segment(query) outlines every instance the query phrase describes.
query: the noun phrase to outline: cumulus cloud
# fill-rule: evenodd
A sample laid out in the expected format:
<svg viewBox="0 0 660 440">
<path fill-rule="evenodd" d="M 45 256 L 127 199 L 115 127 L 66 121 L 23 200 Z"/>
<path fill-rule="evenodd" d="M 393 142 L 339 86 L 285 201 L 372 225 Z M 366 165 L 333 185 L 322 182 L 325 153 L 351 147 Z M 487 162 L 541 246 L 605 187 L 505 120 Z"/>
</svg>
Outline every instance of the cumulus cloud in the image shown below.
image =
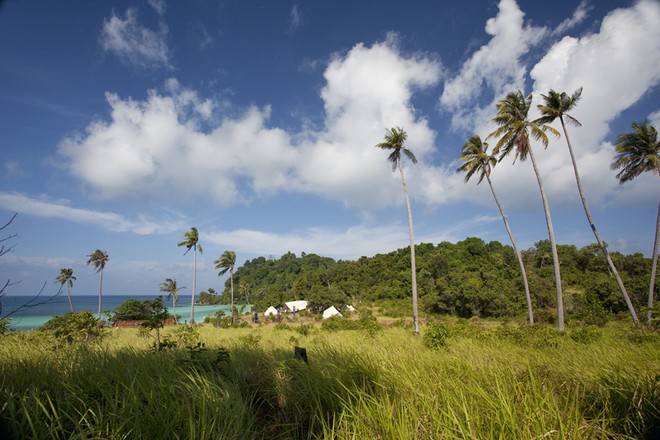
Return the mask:
<svg viewBox="0 0 660 440">
<path fill-rule="evenodd" d="M 326 85 L 321 94 L 326 110 L 326 124 L 322 129 L 290 134 L 280 129 L 269 127 L 270 107 L 251 107 L 235 118 L 226 117 L 214 123 L 214 110 L 220 103 L 200 98 L 196 92 L 182 86 L 174 79 L 168 81 L 163 91 L 150 90 L 146 101 L 137 101 L 110 93 L 106 95 L 111 112 L 109 121 L 100 120 L 88 125 L 86 133 L 63 139 L 58 149 L 67 159 L 71 172 L 88 185 L 102 198 L 128 198 L 168 200 L 181 200 L 209 195 L 222 206 L 281 191 L 296 191 L 315 194 L 354 206 L 376 207 L 398 202 L 402 197 L 392 195 L 398 176 L 392 176 L 384 152 L 373 147 L 384 137 L 386 127 L 401 125 L 408 132 L 411 146 L 422 161 L 433 149 L 434 134 L 424 119 L 415 114 L 410 102 L 414 90 L 438 83 L 439 67 L 436 62 L 422 56 L 405 57 L 397 51 L 395 39 L 391 38 L 368 48 L 360 43 L 343 56 L 335 56 L 326 70 Z"/>
<path fill-rule="evenodd" d="M 0 192 L 0 207 L 23 214 L 32 215 L 40 217 L 64 219 L 69 221 L 97 226 L 110 231 L 119 232 L 132 232 L 140 235 L 168 233 L 185 228 L 182 218 L 152 220 L 140 214 L 136 219 L 129 219 L 117 213 L 76 208 L 68 205 L 67 201 L 55 201 L 41 200 L 17 193 Z"/>
<path fill-rule="evenodd" d="M 124 18 L 117 16 L 113 11 L 112 16 L 104 21 L 100 37 L 100 42 L 103 49 L 115 55 L 123 62 L 137 68 L 145 68 L 170 67 L 170 52 L 166 42 L 168 31 L 167 27 L 162 21 L 157 31 L 146 28 L 138 22 L 138 14 L 136 9 L 130 7 L 126 12 Z M 156 5 L 161 4 L 164 11 L 164 2 L 151 2 Z"/>
<path fill-rule="evenodd" d="M 447 81 L 440 99 L 441 108 L 453 113 L 452 122 L 455 128 L 467 128 L 477 118 L 482 119 L 484 107 L 479 107 L 479 97 L 494 95 L 497 99 L 512 89 L 524 88 L 524 82 L 527 69 L 521 58 L 547 34 L 548 29 L 525 25 L 523 13 L 514 0 L 500 0 L 498 14 L 486 22 L 485 32 L 492 37 L 488 43 L 479 48 L 463 65 L 457 76 Z M 492 103 L 488 102 L 488 107 L 492 108 Z"/>
</svg>

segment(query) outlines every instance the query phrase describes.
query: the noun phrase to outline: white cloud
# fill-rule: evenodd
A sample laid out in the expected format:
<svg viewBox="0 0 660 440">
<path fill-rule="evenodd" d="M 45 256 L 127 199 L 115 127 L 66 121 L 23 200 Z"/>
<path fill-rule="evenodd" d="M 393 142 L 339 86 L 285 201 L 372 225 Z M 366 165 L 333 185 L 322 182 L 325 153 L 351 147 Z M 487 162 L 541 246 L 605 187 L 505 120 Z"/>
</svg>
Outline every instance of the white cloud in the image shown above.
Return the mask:
<svg viewBox="0 0 660 440">
<path fill-rule="evenodd" d="M 40 200 L 16 193 L 0 192 L 0 207 L 23 214 L 31 215 L 48 218 L 57 218 L 79 223 L 97 226 L 110 231 L 119 232 L 132 232 L 140 235 L 170 233 L 185 228 L 185 223 L 182 218 L 152 220 L 142 215 L 133 220 L 127 218 L 122 215 L 110 212 L 88 210 L 69 206 L 67 201 L 56 201 Z"/>
<path fill-rule="evenodd" d="M 288 33 L 293 33 L 303 25 L 304 19 L 301 11 L 298 4 L 294 4 L 290 12 L 290 18 L 288 30 Z"/>
<path fill-rule="evenodd" d="M 498 15 L 488 20 L 485 29 L 487 33 L 492 36 L 488 43 L 479 48 L 463 65 L 458 75 L 445 83 L 443 92 L 440 98 L 440 106 L 453 113 L 452 122 L 455 128 L 467 128 L 473 123 L 475 116 L 482 118 L 484 107 L 479 107 L 478 100 L 488 91 L 497 99 L 513 89 L 524 88 L 524 79 L 527 72 L 526 67 L 520 59 L 548 33 L 547 29 L 529 26 L 525 26 L 523 13 L 514 0 L 500 0 Z M 492 103 L 488 103 L 488 108 L 492 108 Z"/>
<path fill-rule="evenodd" d="M 97 121 L 89 125 L 85 134 L 66 138 L 60 143 L 59 152 L 67 158 L 71 173 L 93 188 L 101 198 L 129 198 L 179 201 L 209 195 L 220 205 L 229 205 L 256 195 L 268 195 L 280 191 L 297 191 L 316 194 L 353 206 L 374 207 L 401 202 L 398 175 L 392 175 L 384 152 L 373 147 L 384 137 L 386 127 L 402 125 L 409 135 L 410 146 L 421 160 L 433 150 L 434 135 L 426 121 L 416 115 L 409 102 L 415 88 L 428 87 L 438 82 L 439 68 L 437 63 L 421 56 L 405 57 L 398 53 L 393 38 L 368 48 L 359 44 L 344 56 L 335 56 L 326 70 L 327 85 L 321 93 L 326 109 L 326 123 L 322 130 L 290 134 L 280 129 L 267 127 L 271 109 L 251 107 L 236 119 L 225 118 L 209 129 L 200 128 L 212 124 L 214 110 L 222 104 L 200 98 L 196 92 L 183 87 L 174 78 L 167 82 L 163 94 L 152 89 L 144 102 L 123 98 L 108 92 L 107 99 L 111 109 L 111 121 Z"/>
<path fill-rule="evenodd" d="M 100 40 L 103 49 L 114 54 L 123 62 L 138 68 L 170 67 L 170 52 L 165 40 L 168 33 L 167 26 L 161 21 L 159 31 L 150 30 L 139 23 L 137 10 L 129 7 L 124 18 L 119 17 L 113 12 L 112 16 L 104 21 L 101 33 Z M 158 4 L 162 2 L 154 2 Z"/>
<path fill-rule="evenodd" d="M 164 15 L 166 11 L 166 5 L 165 0 L 148 0 L 148 4 L 160 15 Z"/>
<path fill-rule="evenodd" d="M 573 28 L 584 20 L 587 16 L 591 8 L 591 7 L 586 0 L 582 0 L 574 12 L 572 16 L 565 20 L 560 23 L 552 32 L 553 35 L 562 35 Z"/>
</svg>

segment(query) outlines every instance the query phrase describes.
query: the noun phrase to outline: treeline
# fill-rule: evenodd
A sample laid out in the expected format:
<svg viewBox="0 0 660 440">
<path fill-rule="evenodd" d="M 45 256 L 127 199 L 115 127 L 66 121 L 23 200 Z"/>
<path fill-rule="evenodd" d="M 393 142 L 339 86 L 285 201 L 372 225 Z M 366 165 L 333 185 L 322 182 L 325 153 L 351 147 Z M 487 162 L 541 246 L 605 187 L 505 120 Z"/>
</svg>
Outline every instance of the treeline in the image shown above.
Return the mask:
<svg viewBox="0 0 660 440">
<path fill-rule="evenodd" d="M 344 305 L 380 305 L 393 314 L 408 316 L 412 285 L 408 247 L 388 253 L 347 261 L 303 253 L 300 257 L 290 252 L 277 259 L 260 257 L 247 261 L 234 272 L 234 282 L 243 294 L 235 297 L 235 303 L 250 302 L 263 312 L 269 305 L 277 306 L 291 300 L 302 299 L 309 301 L 311 309 L 320 309 L 333 305 L 339 308 Z M 517 317 L 526 315 L 526 304 L 522 279 L 513 248 L 496 241 L 486 243 L 480 238 L 471 237 L 457 243 L 443 242 L 437 245 L 423 243 L 416 246 L 418 291 L 421 311 L 431 315 L 448 314 L 463 317 Z M 579 249 L 573 245 L 558 245 L 567 314 L 573 319 L 590 324 L 602 324 L 614 314 L 625 312 L 627 307 L 598 245 L 594 244 Z M 535 316 L 538 321 L 554 322 L 555 293 L 552 258 L 549 240 L 544 240 L 522 253 L 527 269 Z M 647 292 L 651 260 L 638 253 L 629 256 L 614 251 L 611 255 L 626 285 L 636 309 L 643 309 Z M 229 303 L 230 286 L 228 281 L 221 295 L 222 303 Z"/>
</svg>

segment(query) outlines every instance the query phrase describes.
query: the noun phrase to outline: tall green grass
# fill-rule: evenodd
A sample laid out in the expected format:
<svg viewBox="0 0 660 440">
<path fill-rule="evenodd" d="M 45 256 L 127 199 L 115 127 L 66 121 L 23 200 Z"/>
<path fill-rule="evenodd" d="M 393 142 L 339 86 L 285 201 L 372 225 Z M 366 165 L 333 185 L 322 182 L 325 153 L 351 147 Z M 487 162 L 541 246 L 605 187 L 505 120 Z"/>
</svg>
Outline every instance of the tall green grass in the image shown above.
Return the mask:
<svg viewBox="0 0 660 440">
<path fill-rule="evenodd" d="M 376 332 L 357 330 L 326 331 L 314 326 L 229 329 L 198 327 L 202 349 L 150 350 L 151 342 L 130 329 L 115 329 L 99 344 L 59 346 L 31 331 L 0 337 L 0 437 L 42 439 L 97 438 L 101 439 L 168 438 L 213 439 L 653 439 L 660 431 L 660 345 L 655 335 L 635 333 L 626 328 L 588 329 L 573 328 L 563 336 L 549 327 L 485 326 L 478 322 L 454 321 L 445 323 L 444 344 L 429 344 L 406 329 L 395 327 Z M 309 365 L 293 358 L 293 344 L 307 348 Z"/>
</svg>

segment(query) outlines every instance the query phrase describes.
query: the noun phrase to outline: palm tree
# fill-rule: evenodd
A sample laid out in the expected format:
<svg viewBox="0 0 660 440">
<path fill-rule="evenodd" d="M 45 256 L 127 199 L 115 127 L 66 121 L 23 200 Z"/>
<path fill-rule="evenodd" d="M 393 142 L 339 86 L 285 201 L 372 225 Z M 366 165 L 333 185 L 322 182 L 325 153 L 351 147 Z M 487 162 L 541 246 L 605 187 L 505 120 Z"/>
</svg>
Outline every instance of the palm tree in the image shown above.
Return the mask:
<svg viewBox="0 0 660 440">
<path fill-rule="evenodd" d="M 549 124 L 553 122 L 558 118 L 561 124 L 567 144 L 576 180 L 578 190 L 586 216 L 592 231 L 605 257 L 609 267 L 616 280 L 633 320 L 634 326 L 639 327 L 639 321 L 636 312 L 621 278 L 608 252 L 606 243 L 602 240 L 593 221 L 582 186 L 580 177 L 571 142 L 567 132 L 566 123 L 572 124 L 577 127 L 582 126 L 579 121 L 567 113 L 575 107 L 580 98 L 583 88 L 579 88 L 570 96 L 564 92 L 560 93 L 551 89 L 547 95 L 541 95 L 545 103 L 537 106 L 543 116 L 535 121 L 542 124 Z"/>
<path fill-rule="evenodd" d="M 73 268 L 62 268 L 60 274 L 56 277 L 56 282 L 60 283 L 62 287 L 66 284 L 67 286 L 67 295 L 71 313 L 73 313 L 73 307 L 72 302 L 71 295 L 70 291 L 73 285 L 73 281 L 77 279 L 73 274 Z"/>
<path fill-rule="evenodd" d="M 223 254 L 219 258 L 214 261 L 216 270 L 219 270 L 218 276 L 225 275 L 229 270 L 230 276 L 230 282 L 231 304 L 231 310 L 232 324 L 234 317 L 234 296 L 233 277 L 233 273 L 236 259 L 236 255 L 234 251 L 229 250 L 225 250 Z"/>
<path fill-rule="evenodd" d="M 250 287 L 249 283 L 245 282 L 246 281 L 242 281 L 240 282 L 239 283 L 239 292 L 240 294 L 245 296 L 246 300 L 246 304 L 249 304 L 249 297 Z"/>
<path fill-rule="evenodd" d="M 416 275 L 416 265 L 413 223 L 411 207 L 405 178 L 402 163 L 401 152 L 409 158 L 414 165 L 418 162 L 413 152 L 404 146 L 408 134 L 400 127 L 395 127 L 386 130 L 384 141 L 375 146 L 385 150 L 392 150 L 388 158 L 392 165 L 393 172 L 398 168 L 400 172 L 405 198 L 407 208 L 409 228 L 411 264 L 412 282 L 413 318 L 415 335 L 420 335 Z"/>
<path fill-rule="evenodd" d="M 479 135 L 473 135 L 463 147 L 458 160 L 464 161 L 463 165 L 458 168 L 457 171 L 467 172 L 465 179 L 467 183 L 475 173 L 479 173 L 479 180 L 477 184 L 481 183 L 485 177 L 489 185 L 490 189 L 503 220 L 506 229 L 511 241 L 518 260 L 524 284 L 526 298 L 528 309 L 528 317 L 530 325 L 534 325 L 534 321 L 531 298 L 527 276 L 521 253 L 516 243 L 508 222 L 507 218 L 502 208 L 491 181 L 490 176 L 492 169 L 497 163 L 495 156 L 487 154 L 488 144 L 482 141 Z"/>
<path fill-rule="evenodd" d="M 167 278 L 165 281 L 160 283 L 159 287 L 160 291 L 168 293 L 168 299 L 172 298 L 173 312 L 175 323 L 178 324 L 178 321 L 176 311 L 176 304 L 178 300 L 178 291 L 185 288 L 185 286 L 179 287 L 177 283 L 176 279 Z"/>
<path fill-rule="evenodd" d="M 528 120 L 528 114 L 532 99 L 532 94 L 525 97 L 521 91 L 507 93 L 505 98 L 499 101 L 497 105 L 497 115 L 493 120 L 499 127 L 487 137 L 501 137 L 494 150 L 494 154 L 500 154 L 499 161 L 515 150 L 514 164 L 519 157 L 522 162 L 529 157 L 532 163 L 539 187 L 543 204 L 553 259 L 557 302 L 558 325 L 559 331 L 564 332 L 564 318 L 563 295 L 557 249 L 549 206 L 545 191 L 530 141 L 530 136 L 547 147 L 548 139 L 547 132 L 559 137 L 559 132 L 548 125 Z"/>
<path fill-rule="evenodd" d="M 648 122 L 644 123 L 632 123 L 633 133 L 622 134 L 617 140 L 615 160 L 612 164 L 612 169 L 622 169 L 616 176 L 621 184 L 633 179 L 644 172 L 652 172 L 660 175 L 660 144 L 656 128 Z M 659 203 L 652 260 L 651 276 L 649 286 L 647 322 L 651 323 L 658 257 L 658 252 L 660 237 L 660 205 Z"/>
<path fill-rule="evenodd" d="M 193 280 L 191 300 L 190 323 L 192 326 L 194 323 L 194 307 L 195 303 L 196 281 L 196 260 L 197 250 L 200 254 L 204 253 L 202 247 L 199 243 L 199 234 L 196 227 L 192 227 L 191 230 L 184 233 L 184 240 L 178 243 L 177 246 L 185 246 L 187 249 L 184 255 L 186 255 L 192 248 L 194 252 Z"/>
<path fill-rule="evenodd" d="M 99 294 L 98 309 L 98 313 L 97 317 L 100 321 L 101 317 L 102 299 L 102 293 L 103 273 L 105 266 L 109 260 L 108 254 L 104 250 L 96 249 L 92 254 L 88 255 L 89 258 L 87 262 L 88 267 L 90 265 L 94 266 L 96 272 L 100 274 Z"/>
</svg>

